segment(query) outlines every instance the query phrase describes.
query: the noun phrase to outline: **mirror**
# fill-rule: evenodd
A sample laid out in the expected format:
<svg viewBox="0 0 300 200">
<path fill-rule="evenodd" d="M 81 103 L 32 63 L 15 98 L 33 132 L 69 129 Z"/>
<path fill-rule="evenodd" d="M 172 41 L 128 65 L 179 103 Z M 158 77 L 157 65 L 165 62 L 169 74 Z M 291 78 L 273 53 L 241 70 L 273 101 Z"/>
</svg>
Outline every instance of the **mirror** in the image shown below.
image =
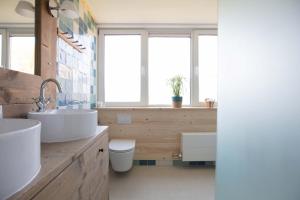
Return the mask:
<svg viewBox="0 0 300 200">
<path fill-rule="evenodd" d="M 34 74 L 35 54 L 34 18 L 34 0 L 1 0 L 0 3 L 0 67 L 31 74 Z"/>
</svg>

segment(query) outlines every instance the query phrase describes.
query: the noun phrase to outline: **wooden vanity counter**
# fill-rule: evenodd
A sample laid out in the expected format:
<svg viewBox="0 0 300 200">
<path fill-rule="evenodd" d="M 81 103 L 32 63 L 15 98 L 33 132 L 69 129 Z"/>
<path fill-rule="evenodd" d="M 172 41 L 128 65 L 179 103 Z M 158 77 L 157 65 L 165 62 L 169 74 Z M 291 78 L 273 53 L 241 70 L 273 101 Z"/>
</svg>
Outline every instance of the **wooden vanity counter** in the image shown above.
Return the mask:
<svg viewBox="0 0 300 200">
<path fill-rule="evenodd" d="M 9 198 L 9 200 L 13 200 L 46 199 L 45 195 L 50 198 L 62 199 L 61 196 L 65 199 L 83 199 L 79 195 L 85 195 L 87 199 L 92 199 L 89 195 L 97 196 L 97 199 L 108 199 L 108 190 L 107 186 L 108 180 L 108 126 L 97 126 L 97 135 L 86 139 L 68 142 L 56 143 L 42 144 L 41 149 L 41 169 L 38 175 L 32 180 L 30 184 Z M 100 179 L 107 179 L 100 184 L 92 193 L 90 188 L 91 184 L 97 185 Z M 102 192 L 106 193 L 100 198 L 99 196 Z M 68 180 L 69 182 L 64 184 L 63 180 Z M 83 191 L 84 186 L 88 191 Z M 74 194 L 67 194 L 72 192 Z M 76 198 L 73 196 L 77 194 Z M 100 157 L 99 154 L 103 154 Z"/>
</svg>

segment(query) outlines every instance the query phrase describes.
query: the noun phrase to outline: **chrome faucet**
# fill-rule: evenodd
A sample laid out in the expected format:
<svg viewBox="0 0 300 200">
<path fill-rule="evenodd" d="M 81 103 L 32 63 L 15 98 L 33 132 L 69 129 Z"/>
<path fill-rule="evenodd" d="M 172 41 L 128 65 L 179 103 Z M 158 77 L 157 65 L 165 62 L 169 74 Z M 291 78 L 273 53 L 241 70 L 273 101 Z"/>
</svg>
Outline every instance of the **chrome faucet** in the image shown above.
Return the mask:
<svg viewBox="0 0 300 200">
<path fill-rule="evenodd" d="M 50 78 L 51 79 L 44 80 L 41 85 L 40 90 L 40 96 L 38 98 L 34 99 L 39 109 L 38 108 L 38 112 L 42 112 L 46 111 L 46 108 L 49 103 L 50 103 L 51 99 L 50 97 L 48 98 L 45 97 L 45 88 L 48 83 L 51 82 L 55 83 L 60 93 L 62 92 L 61 86 L 60 85 L 58 81 L 54 79 Z"/>
</svg>

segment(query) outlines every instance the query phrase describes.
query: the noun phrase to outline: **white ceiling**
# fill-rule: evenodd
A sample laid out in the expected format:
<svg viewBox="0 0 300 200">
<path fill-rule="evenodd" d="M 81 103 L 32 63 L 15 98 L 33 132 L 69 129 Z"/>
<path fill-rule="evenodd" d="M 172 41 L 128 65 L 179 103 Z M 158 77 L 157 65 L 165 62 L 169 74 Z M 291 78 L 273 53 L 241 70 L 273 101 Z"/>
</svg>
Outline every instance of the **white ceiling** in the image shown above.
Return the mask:
<svg viewBox="0 0 300 200">
<path fill-rule="evenodd" d="M 217 24 L 217 0 L 87 0 L 97 23 L 167 23 L 190 24 Z M 19 0 L 0 0 L 0 23 L 33 23 L 34 19 L 23 17 L 17 14 L 14 10 Z M 35 0 L 27 0 L 31 2 Z"/>
<path fill-rule="evenodd" d="M 97 23 L 169 23 L 192 24 L 217 24 L 217 0 L 88 0 L 89 3 L 94 16 Z"/>
<path fill-rule="evenodd" d="M 19 15 L 15 12 L 15 8 L 19 1 L 20 0 L 0 0 L 0 23 L 34 23 L 34 19 L 30 18 L 27 18 Z M 32 0 L 27 0 L 27 1 L 31 2 L 35 2 Z"/>
</svg>

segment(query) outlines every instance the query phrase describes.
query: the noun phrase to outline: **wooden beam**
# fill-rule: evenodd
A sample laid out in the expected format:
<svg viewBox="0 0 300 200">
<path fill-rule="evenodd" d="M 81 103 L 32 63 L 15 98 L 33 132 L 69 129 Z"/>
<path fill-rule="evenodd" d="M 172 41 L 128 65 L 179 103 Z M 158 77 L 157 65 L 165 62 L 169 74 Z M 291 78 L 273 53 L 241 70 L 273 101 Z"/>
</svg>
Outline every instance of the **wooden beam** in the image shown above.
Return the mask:
<svg viewBox="0 0 300 200">
<path fill-rule="evenodd" d="M 57 40 L 57 19 L 50 14 L 48 10 L 48 0 L 35 0 L 35 32 L 36 39 L 35 68 L 35 74 L 41 76 L 43 80 L 50 78 L 56 78 L 56 62 Z M 54 100 L 49 106 L 49 108 L 55 108 L 56 90 L 55 86 L 50 84 L 46 91 L 46 95 L 51 97 L 52 100 Z"/>
</svg>

